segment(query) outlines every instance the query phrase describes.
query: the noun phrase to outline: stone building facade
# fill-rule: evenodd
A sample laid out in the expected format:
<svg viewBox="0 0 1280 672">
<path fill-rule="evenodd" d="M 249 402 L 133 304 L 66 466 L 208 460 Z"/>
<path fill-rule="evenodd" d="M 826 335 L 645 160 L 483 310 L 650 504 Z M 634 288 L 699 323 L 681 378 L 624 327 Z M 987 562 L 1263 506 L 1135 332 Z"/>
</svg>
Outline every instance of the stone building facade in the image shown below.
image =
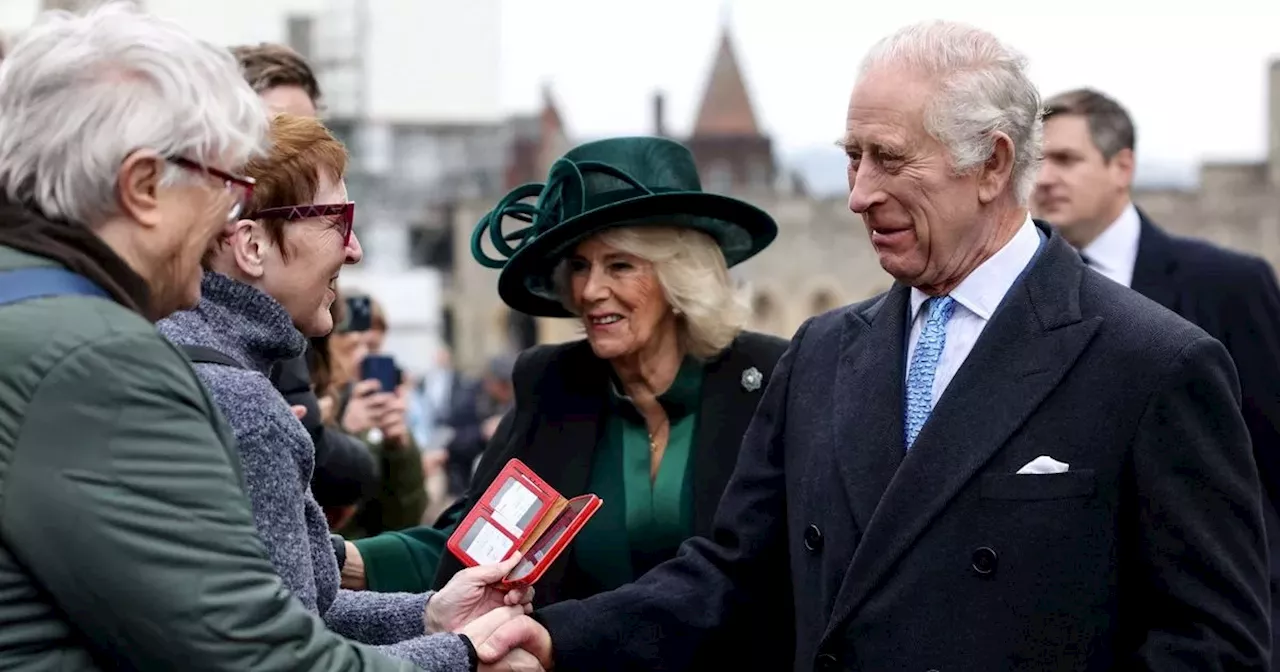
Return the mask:
<svg viewBox="0 0 1280 672">
<path fill-rule="evenodd" d="M 886 291 L 893 281 L 879 266 L 860 219 L 849 211 L 844 198 L 810 198 L 794 180 L 778 176 L 769 139 L 760 132 L 727 34 L 718 52 L 691 137 L 682 140 L 695 152 L 705 188 L 735 195 L 770 212 L 778 222 L 780 233 L 772 247 L 734 270 L 753 306 L 751 329 L 789 337 L 807 317 Z M 1206 163 L 1201 167 L 1198 187 L 1191 189 L 1138 189 L 1134 201 L 1155 221 L 1174 233 L 1204 238 L 1224 246 L 1264 257 L 1274 266 L 1280 266 L 1280 60 L 1269 65 L 1269 153 L 1264 161 L 1252 163 Z M 463 368 L 476 368 L 490 355 L 515 347 L 510 334 L 514 318 L 496 295 L 497 272 L 470 262 L 470 230 L 494 203 L 477 201 L 460 205 L 455 218 L 453 279 L 446 300 L 454 317 L 454 361 Z M 537 342 L 558 342 L 582 337 L 580 328 L 573 320 L 535 319 Z M 655 98 L 655 134 L 663 134 L 662 98 Z"/>
</svg>

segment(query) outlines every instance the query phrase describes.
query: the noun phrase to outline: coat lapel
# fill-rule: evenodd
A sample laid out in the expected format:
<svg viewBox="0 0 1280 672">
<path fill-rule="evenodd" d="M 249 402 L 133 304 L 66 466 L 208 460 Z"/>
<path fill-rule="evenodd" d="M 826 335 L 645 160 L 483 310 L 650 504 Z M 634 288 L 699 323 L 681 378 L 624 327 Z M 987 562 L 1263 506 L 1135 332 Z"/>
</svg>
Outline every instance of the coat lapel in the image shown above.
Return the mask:
<svg viewBox="0 0 1280 672">
<path fill-rule="evenodd" d="M 1046 241 L 1043 253 L 1020 282 L 1015 284 L 944 393 L 910 451 L 906 453 L 865 530 L 842 585 L 827 635 L 862 604 L 932 521 L 1018 429 L 1066 374 L 1097 330 L 1101 319 L 1082 320 L 1079 304 L 1079 288 L 1085 268 L 1077 253 L 1056 235 Z M 900 418 L 901 393 L 864 401 L 861 410 L 887 406 L 895 411 L 863 414 Z M 887 380 L 855 381 L 886 393 L 890 390 Z M 888 419 L 868 422 L 879 432 L 887 431 Z M 874 344 L 882 340 L 873 332 L 862 339 Z"/>
<path fill-rule="evenodd" d="M 564 373 L 558 385 L 559 394 L 549 393 L 544 395 L 542 417 L 534 420 L 535 428 L 528 448 L 522 452 L 521 459 L 567 499 L 585 493 L 590 479 L 592 460 L 602 429 L 606 408 L 607 365 L 593 356 L 584 340 L 582 347 L 574 348 L 565 358 L 565 363 L 557 368 Z"/>
<path fill-rule="evenodd" d="M 722 493 L 735 467 L 741 443 L 767 381 L 762 381 L 758 389 L 748 391 L 742 382 L 742 373 L 752 366 L 751 360 L 735 343 L 725 354 L 707 363 L 705 371 L 702 396 L 693 450 L 694 533 L 701 536 L 709 536 Z"/>
<path fill-rule="evenodd" d="M 1177 264 L 1171 248 L 1171 241 L 1168 235 L 1153 224 L 1140 210 L 1141 231 L 1131 288 L 1171 310 L 1178 311 L 1176 288 L 1173 278 Z"/>
<path fill-rule="evenodd" d="M 841 339 L 841 353 L 836 374 L 834 410 L 835 443 L 833 447 L 841 457 L 837 459 L 854 517 L 860 529 L 866 529 L 889 483 L 902 460 L 904 437 L 902 406 L 904 395 L 906 324 L 910 287 L 895 285 L 867 317 L 851 310 L 847 312 Z"/>
</svg>

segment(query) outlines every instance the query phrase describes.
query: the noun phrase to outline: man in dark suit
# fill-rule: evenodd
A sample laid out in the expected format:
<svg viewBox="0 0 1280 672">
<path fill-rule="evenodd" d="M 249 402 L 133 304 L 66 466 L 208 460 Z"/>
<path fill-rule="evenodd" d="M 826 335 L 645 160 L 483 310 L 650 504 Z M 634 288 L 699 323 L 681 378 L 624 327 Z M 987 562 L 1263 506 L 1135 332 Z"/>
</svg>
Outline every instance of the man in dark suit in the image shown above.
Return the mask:
<svg viewBox="0 0 1280 672">
<path fill-rule="evenodd" d="M 1265 497 L 1264 508 L 1269 539 L 1273 641 L 1280 641 L 1280 559 L 1280 459 L 1280 293 L 1273 270 L 1264 260 L 1217 247 L 1206 242 L 1173 236 L 1156 227 L 1131 201 L 1136 131 L 1128 113 L 1118 102 L 1094 90 L 1081 89 L 1061 93 L 1046 102 L 1044 157 L 1035 195 L 1036 214 L 1058 228 L 1064 239 L 1080 250 L 1087 264 L 1099 273 L 1148 297 L 1194 323 L 1225 345 L 1234 360 L 1240 381 L 1243 415 L 1250 433 Z M 1273 656 L 1273 669 L 1280 669 L 1280 660 Z"/>
<path fill-rule="evenodd" d="M 850 208 L 861 216 L 884 269 L 898 281 L 882 296 L 810 319 L 796 334 L 761 402 L 719 509 L 712 538 L 688 541 L 679 556 L 616 591 L 554 605 L 504 624 L 476 647 L 485 661 L 513 646 L 526 647 L 558 670 L 683 670 L 739 609 L 772 622 L 778 641 L 741 641 L 740 647 L 779 646 L 793 633 L 795 670 L 1265 670 L 1270 652 L 1266 559 L 1260 490 L 1230 356 L 1218 341 L 1166 309 L 1090 271 L 1061 236 L 1028 216 L 1041 135 L 1040 100 L 1021 58 L 984 31 L 938 22 L 908 27 L 871 49 L 851 96 L 844 144 L 849 157 Z M 778 596 L 794 604 L 794 621 L 756 605 Z"/>
</svg>

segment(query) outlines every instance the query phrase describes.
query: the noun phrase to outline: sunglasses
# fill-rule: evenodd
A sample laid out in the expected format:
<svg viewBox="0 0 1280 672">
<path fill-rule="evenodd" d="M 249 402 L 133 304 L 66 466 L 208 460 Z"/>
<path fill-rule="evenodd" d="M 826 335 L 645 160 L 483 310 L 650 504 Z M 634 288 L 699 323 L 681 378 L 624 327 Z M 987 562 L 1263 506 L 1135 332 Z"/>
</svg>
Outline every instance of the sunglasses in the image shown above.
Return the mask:
<svg viewBox="0 0 1280 672">
<path fill-rule="evenodd" d="M 344 247 L 349 245 L 353 229 L 355 202 L 350 202 L 336 204 L 325 204 L 286 206 L 263 209 L 246 216 L 249 219 L 278 219 L 286 221 L 298 221 L 312 218 L 325 217 L 338 217 L 342 228 Z"/>
<path fill-rule="evenodd" d="M 256 181 L 246 176 L 239 176 L 181 157 L 167 157 L 168 161 L 180 167 L 195 172 L 199 172 L 223 180 L 225 188 L 232 193 L 235 199 L 227 216 L 227 221 L 233 221 L 239 218 L 246 208 L 251 199 Z"/>
</svg>

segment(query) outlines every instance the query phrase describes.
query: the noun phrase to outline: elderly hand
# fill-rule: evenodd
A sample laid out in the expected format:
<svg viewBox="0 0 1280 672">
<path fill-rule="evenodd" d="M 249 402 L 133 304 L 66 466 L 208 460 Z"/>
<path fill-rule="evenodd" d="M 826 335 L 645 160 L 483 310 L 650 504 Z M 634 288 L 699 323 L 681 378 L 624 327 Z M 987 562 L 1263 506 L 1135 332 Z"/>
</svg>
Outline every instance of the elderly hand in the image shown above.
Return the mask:
<svg viewBox="0 0 1280 672">
<path fill-rule="evenodd" d="M 484 624 L 498 623 L 486 634 L 485 629 L 477 628 L 474 634 L 468 634 L 482 664 L 496 664 L 506 659 L 512 651 L 523 649 L 536 657 L 542 668 L 549 670 L 554 667 L 552 642 L 549 634 L 543 626 L 525 614 L 501 621 L 496 617 Z"/>
<path fill-rule="evenodd" d="M 504 606 L 489 612 L 473 621 L 463 628 L 461 634 L 467 637 L 474 647 L 487 640 L 499 627 L 517 618 L 525 618 L 524 611 L 521 607 Z M 477 669 L 481 671 L 509 671 L 514 672 L 539 671 L 544 669 L 537 657 L 522 650 L 515 649 L 489 663 L 481 662 Z"/>
<path fill-rule="evenodd" d="M 520 589 L 506 590 L 497 585 L 519 562 L 521 554 L 517 553 L 504 562 L 468 568 L 455 574 L 445 587 L 433 594 L 428 600 L 424 615 L 424 621 L 427 633 L 451 632 L 465 631 L 464 626 L 501 608 L 510 608 L 517 614 L 529 613 L 534 592 L 532 587 Z"/>
</svg>

